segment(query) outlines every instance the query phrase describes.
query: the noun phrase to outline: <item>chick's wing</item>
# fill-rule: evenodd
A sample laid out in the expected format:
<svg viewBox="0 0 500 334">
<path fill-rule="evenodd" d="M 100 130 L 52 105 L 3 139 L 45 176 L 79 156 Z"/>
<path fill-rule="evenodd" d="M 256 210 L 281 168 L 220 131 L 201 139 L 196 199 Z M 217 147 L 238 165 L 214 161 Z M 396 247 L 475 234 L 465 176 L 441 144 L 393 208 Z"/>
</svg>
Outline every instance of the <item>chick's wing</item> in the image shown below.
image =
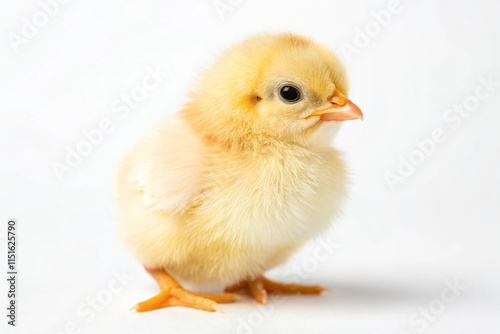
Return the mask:
<svg viewBox="0 0 500 334">
<path fill-rule="evenodd" d="M 141 198 L 145 206 L 153 210 L 163 212 L 181 212 L 193 205 L 193 200 L 203 191 L 201 182 L 204 164 L 204 159 L 200 151 L 201 144 L 199 139 L 183 121 L 178 119 L 171 119 L 167 122 L 163 123 L 156 127 L 142 138 L 129 157 L 129 165 L 130 171 L 127 182 L 136 190 L 142 193 Z"/>
</svg>

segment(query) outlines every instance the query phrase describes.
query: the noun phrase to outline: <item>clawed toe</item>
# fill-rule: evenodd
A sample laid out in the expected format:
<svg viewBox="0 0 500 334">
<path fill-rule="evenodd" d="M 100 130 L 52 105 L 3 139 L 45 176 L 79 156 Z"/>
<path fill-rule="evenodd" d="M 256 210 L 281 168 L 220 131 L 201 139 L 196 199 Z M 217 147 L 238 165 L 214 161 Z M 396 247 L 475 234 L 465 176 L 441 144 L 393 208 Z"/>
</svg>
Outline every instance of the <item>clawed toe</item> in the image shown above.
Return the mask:
<svg viewBox="0 0 500 334">
<path fill-rule="evenodd" d="M 223 312 L 217 303 L 231 303 L 240 300 L 241 297 L 232 293 L 218 293 L 220 294 L 196 293 L 190 292 L 182 288 L 181 285 L 163 270 L 157 269 L 145 268 L 157 282 L 162 290 L 155 296 L 145 301 L 138 303 L 131 309 L 140 312 L 144 312 L 172 306 L 181 306 L 211 312 Z"/>
<path fill-rule="evenodd" d="M 244 291 L 262 304 L 266 304 L 268 299 L 267 294 L 320 294 L 327 289 L 320 286 L 312 285 L 305 285 L 289 283 L 281 283 L 273 281 L 263 276 L 257 278 L 252 280 L 245 280 L 226 288 L 225 292 L 234 292 L 242 290 Z"/>
</svg>

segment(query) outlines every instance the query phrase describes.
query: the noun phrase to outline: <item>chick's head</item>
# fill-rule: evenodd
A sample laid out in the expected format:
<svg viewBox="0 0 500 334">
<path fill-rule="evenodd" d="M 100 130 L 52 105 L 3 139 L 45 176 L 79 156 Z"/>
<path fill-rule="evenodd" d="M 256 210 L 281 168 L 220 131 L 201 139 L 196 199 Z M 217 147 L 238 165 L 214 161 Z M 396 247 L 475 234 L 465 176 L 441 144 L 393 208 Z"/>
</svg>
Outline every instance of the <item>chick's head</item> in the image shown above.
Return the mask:
<svg viewBox="0 0 500 334">
<path fill-rule="evenodd" d="M 307 38 L 291 34 L 268 34 L 249 38 L 225 53 L 205 74 L 196 90 L 191 95 L 191 100 L 183 112 L 190 123 L 207 137 L 229 145 L 239 144 L 246 145 L 267 143 L 273 141 L 284 141 L 306 145 L 329 144 L 341 121 L 364 118 L 361 110 L 347 98 L 348 84 L 344 67 L 333 53 L 321 45 Z"/>
</svg>

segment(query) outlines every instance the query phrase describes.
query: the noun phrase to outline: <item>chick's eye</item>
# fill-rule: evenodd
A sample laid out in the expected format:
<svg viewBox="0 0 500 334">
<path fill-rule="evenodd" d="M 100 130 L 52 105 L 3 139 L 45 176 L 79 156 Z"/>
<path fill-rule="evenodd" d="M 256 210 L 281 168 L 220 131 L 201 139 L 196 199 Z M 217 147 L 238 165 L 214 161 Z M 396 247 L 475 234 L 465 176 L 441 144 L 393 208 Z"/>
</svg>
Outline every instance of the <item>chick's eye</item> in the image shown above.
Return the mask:
<svg viewBox="0 0 500 334">
<path fill-rule="evenodd" d="M 291 86 L 283 86 L 280 91 L 280 95 L 284 101 L 289 102 L 297 102 L 301 97 L 300 91 L 295 87 Z"/>
</svg>

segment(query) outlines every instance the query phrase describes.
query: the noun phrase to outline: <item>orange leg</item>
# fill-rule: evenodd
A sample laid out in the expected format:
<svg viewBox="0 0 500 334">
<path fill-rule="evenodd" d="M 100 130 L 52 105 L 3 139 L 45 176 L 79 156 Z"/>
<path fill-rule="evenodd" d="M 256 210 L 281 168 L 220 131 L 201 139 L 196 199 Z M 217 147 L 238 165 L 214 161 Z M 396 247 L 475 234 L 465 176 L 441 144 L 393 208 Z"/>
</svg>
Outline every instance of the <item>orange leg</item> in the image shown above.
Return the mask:
<svg viewBox="0 0 500 334">
<path fill-rule="evenodd" d="M 275 282 L 263 276 L 257 278 L 252 280 L 245 280 L 226 288 L 224 292 L 234 292 L 244 290 L 251 296 L 256 299 L 260 304 L 267 304 L 267 294 L 320 294 L 327 289 L 322 287 L 313 285 L 307 285 L 283 283 Z"/>
<path fill-rule="evenodd" d="M 168 273 L 161 269 L 154 269 L 146 268 L 146 271 L 156 280 L 162 291 L 155 296 L 145 301 L 136 304 L 132 309 L 134 309 L 138 312 L 144 312 L 172 306 L 182 306 L 212 312 L 222 312 L 217 303 L 231 303 L 240 299 L 238 295 L 230 293 L 211 294 L 199 293 L 194 293 L 184 290 L 179 283 L 172 278 Z"/>
</svg>

